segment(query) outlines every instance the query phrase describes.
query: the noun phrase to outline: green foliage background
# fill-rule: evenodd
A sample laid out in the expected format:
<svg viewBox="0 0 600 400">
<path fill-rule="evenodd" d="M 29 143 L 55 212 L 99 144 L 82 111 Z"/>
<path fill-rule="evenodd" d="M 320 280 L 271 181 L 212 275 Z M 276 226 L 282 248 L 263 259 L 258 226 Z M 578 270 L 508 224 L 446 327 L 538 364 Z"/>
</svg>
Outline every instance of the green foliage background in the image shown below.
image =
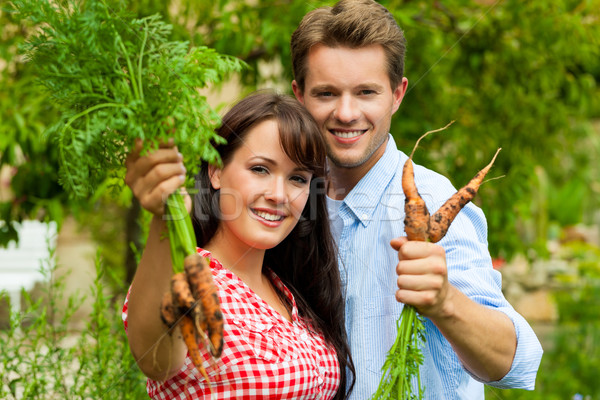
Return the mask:
<svg viewBox="0 0 600 400">
<path fill-rule="evenodd" d="M 417 161 L 448 176 L 456 186 L 461 186 L 487 163 L 498 147 L 503 148 L 490 175 L 503 177 L 483 186 L 476 201 L 488 216 L 490 246 L 494 256 L 509 258 L 517 252 L 544 256 L 549 226 L 596 222 L 600 188 L 598 164 L 600 141 L 590 122 L 600 116 L 599 78 L 600 74 L 600 1 L 454 1 L 437 2 L 382 0 L 396 17 L 407 37 L 406 75 L 409 80 L 409 90 L 393 122 L 392 133 L 403 150 L 408 151 L 422 132 L 443 126 L 450 120 L 457 121 L 450 129 L 427 139 L 415 156 Z M 42 133 L 57 120 L 56 105 L 35 82 L 36 76 L 17 50 L 33 28 L 14 21 L 4 10 L 0 16 L 0 86 L 0 164 L 14 165 L 19 156 L 28 162 L 20 165 L 12 182 L 13 200 L 0 204 L 0 220 L 17 221 L 25 216 L 61 220 L 66 210 L 78 210 L 87 207 L 67 199 L 57 182 L 56 150 L 46 142 Z M 292 78 L 289 53 L 289 38 L 303 15 L 315 7 L 333 4 L 325 1 L 275 0 L 198 2 L 193 0 L 139 0 L 124 3 L 138 18 L 158 13 L 173 26 L 172 40 L 189 40 L 193 46 L 205 45 L 243 60 L 250 66 L 240 76 L 246 91 L 262 86 L 288 85 Z M 281 64 L 280 73 L 261 75 L 261 63 Z M 0 230 L 2 244 L 15 237 L 6 223 Z"/>
<path fill-rule="evenodd" d="M 484 184 L 476 200 L 488 218 L 491 255 L 508 259 L 520 252 L 531 258 L 547 256 L 547 239 L 556 239 L 560 228 L 580 223 L 600 225 L 600 52 L 600 0 L 537 0 L 529 3 L 512 0 L 448 0 L 443 2 L 386 0 L 381 2 L 394 14 L 407 36 L 406 74 L 410 87 L 392 123 L 391 131 L 400 147 L 408 153 L 421 133 L 457 120 L 448 130 L 426 138 L 415 156 L 416 161 L 446 175 L 458 187 L 464 184 L 488 162 L 498 147 L 503 148 L 489 176 L 502 178 Z M 50 97 L 20 49 L 38 26 L 17 21 L 7 10 L 11 0 L 0 0 L 0 167 L 9 168 L 11 180 L 0 182 L 0 245 L 17 239 L 14 224 L 26 218 L 61 221 L 68 214 L 81 218 L 105 249 L 103 255 L 116 289 L 122 291 L 131 279 L 131 271 L 123 272 L 123 255 L 137 253 L 144 230 L 130 228 L 136 221 L 143 226 L 144 215 L 132 202 L 130 193 L 115 180 L 103 181 L 92 198 L 81 200 L 69 197 L 59 182 L 58 149 L 47 140 L 46 131 L 60 119 L 60 104 Z M 240 74 L 243 92 L 270 86 L 290 88 L 291 76 L 289 38 L 304 14 L 315 7 L 332 5 L 334 1 L 278 0 L 134 0 L 110 2 L 126 9 L 137 19 L 157 14 L 173 27 L 168 40 L 186 40 L 193 46 L 205 46 L 246 61 L 248 67 Z M 578 285 L 557 297 L 561 319 L 554 346 L 544 357 L 537 392 L 488 390 L 488 398 L 570 398 L 574 393 L 597 394 L 598 357 L 587 357 L 598 352 L 597 313 L 577 314 L 582 310 L 598 310 L 598 254 L 581 274 Z M 278 66 L 265 75 L 264 63 Z"/>
</svg>

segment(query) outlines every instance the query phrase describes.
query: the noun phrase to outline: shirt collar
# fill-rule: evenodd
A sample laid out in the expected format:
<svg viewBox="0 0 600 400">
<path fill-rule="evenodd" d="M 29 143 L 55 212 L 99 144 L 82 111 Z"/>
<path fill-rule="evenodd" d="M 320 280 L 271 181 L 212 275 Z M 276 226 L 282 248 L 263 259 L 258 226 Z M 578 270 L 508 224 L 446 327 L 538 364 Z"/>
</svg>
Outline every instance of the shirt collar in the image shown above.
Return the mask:
<svg viewBox="0 0 600 400">
<path fill-rule="evenodd" d="M 388 139 L 385 151 L 381 158 L 377 162 L 350 192 L 345 198 L 343 202 L 350 209 L 354 215 L 362 224 L 366 226 L 372 218 L 374 212 L 390 182 L 396 173 L 399 160 L 399 153 L 392 135 L 388 133 Z"/>
</svg>

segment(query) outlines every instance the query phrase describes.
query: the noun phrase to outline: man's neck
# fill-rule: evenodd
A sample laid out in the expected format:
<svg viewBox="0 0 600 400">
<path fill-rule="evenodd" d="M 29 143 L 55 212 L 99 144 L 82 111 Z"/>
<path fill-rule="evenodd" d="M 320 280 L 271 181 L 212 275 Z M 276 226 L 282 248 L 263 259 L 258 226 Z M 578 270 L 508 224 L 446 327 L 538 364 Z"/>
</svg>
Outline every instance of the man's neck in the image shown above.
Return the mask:
<svg viewBox="0 0 600 400">
<path fill-rule="evenodd" d="M 343 200 L 350 192 L 380 159 L 384 154 L 387 142 L 387 139 L 374 154 L 363 164 L 353 167 L 345 167 L 337 166 L 328 159 L 328 167 L 327 196 L 336 200 Z"/>
<path fill-rule="evenodd" d="M 355 187 L 366 172 L 358 174 L 357 168 L 348 168 L 338 167 L 330 164 L 328 176 L 327 189 L 327 196 L 336 200 L 343 200 L 350 191 Z"/>
</svg>

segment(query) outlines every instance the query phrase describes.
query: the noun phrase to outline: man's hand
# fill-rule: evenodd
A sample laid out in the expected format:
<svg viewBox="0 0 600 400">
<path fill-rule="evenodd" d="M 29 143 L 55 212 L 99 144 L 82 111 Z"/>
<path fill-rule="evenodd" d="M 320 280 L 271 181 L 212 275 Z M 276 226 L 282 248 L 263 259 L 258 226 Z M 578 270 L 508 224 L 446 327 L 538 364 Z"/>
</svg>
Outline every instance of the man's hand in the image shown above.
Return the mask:
<svg viewBox="0 0 600 400">
<path fill-rule="evenodd" d="M 396 300 L 415 307 L 418 312 L 432 321 L 452 346 L 465 368 L 486 382 L 499 380 L 507 374 L 511 367 L 517 345 L 516 332 L 513 323 L 504 313 L 481 305 L 473 301 L 448 282 L 445 252 L 441 246 L 428 242 L 408 241 L 406 237 L 394 238 L 390 243 L 393 248 L 398 251 L 398 263 L 396 269 L 398 275 Z"/>
<path fill-rule="evenodd" d="M 398 301 L 415 307 L 420 314 L 432 318 L 447 315 L 446 303 L 449 293 L 445 252 L 441 246 L 432 243 L 416 241 L 410 241 L 405 237 L 400 237 L 392 240 L 390 244 L 398 253 L 399 262 L 396 267 L 398 289 L 395 296 Z"/>
<path fill-rule="evenodd" d="M 139 201 L 142 207 L 157 216 L 162 216 L 168 195 L 180 188 L 184 181 L 186 172 L 181 155 L 172 142 L 162 145 L 158 149 L 143 156 L 140 155 L 143 143 L 138 139 L 133 150 L 127 158 L 125 164 L 127 171 L 125 178 L 125 182 L 131 189 L 134 195 Z M 187 194 L 185 198 L 186 210 L 191 211 L 191 198 Z"/>
</svg>

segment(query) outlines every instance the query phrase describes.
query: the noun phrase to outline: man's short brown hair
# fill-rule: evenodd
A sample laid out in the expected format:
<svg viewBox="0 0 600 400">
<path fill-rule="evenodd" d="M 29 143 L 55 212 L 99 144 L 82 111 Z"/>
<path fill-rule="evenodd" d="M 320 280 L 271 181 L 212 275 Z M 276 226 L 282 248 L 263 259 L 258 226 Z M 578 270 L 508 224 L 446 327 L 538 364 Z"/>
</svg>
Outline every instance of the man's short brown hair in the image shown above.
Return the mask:
<svg viewBox="0 0 600 400">
<path fill-rule="evenodd" d="M 393 89 L 402 82 L 404 71 L 404 57 L 406 46 L 406 41 L 403 33 L 391 13 L 383 6 L 372 0 L 341 0 L 333 7 L 322 7 L 307 13 L 292 36 L 291 43 L 292 66 L 295 79 L 301 91 L 304 91 L 305 80 L 307 72 L 307 59 L 310 49 L 318 43 L 332 48 L 342 46 L 352 48 L 358 48 L 373 45 L 381 45 L 386 55 L 388 75 Z"/>
</svg>

